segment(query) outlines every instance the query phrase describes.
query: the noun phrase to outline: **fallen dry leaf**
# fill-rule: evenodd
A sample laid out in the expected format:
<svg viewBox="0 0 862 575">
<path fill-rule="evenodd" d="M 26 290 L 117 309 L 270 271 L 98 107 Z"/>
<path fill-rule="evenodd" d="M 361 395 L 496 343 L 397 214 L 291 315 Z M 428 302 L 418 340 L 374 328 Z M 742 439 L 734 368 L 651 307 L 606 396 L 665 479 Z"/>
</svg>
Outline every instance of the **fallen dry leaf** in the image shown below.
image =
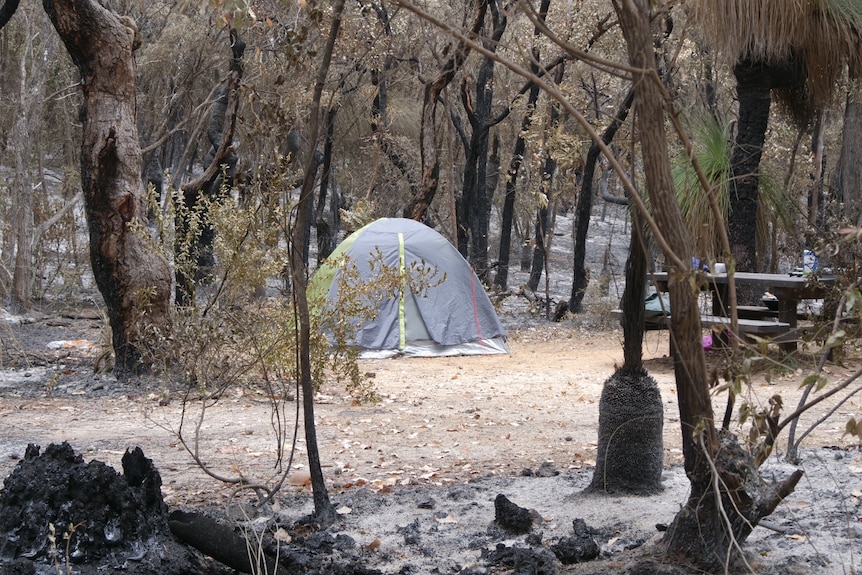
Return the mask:
<svg viewBox="0 0 862 575">
<path fill-rule="evenodd" d="M 375 538 L 372 542 L 367 545 L 363 547 L 364 550 L 369 551 L 379 548 L 381 544 L 381 540 L 379 538 Z"/>
</svg>

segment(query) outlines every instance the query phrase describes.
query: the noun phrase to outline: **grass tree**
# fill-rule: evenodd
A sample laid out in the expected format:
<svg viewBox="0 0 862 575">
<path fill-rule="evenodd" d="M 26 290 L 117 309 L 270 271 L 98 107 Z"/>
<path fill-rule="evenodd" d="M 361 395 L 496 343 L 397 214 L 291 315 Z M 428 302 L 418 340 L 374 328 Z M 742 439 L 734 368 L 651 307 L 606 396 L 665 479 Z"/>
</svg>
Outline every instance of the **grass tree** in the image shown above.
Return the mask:
<svg viewBox="0 0 862 575">
<path fill-rule="evenodd" d="M 729 207 L 728 229 L 731 251 L 739 270 L 755 271 L 757 263 L 756 241 L 759 170 L 773 96 L 786 103 L 800 121 L 808 122 L 814 110 L 822 109 L 830 104 L 847 62 L 853 63 L 858 60 L 857 32 L 862 24 L 862 3 L 850 0 L 787 0 L 780 2 L 763 2 L 759 0 L 700 0 L 694 4 L 695 13 L 707 40 L 734 65 L 733 70 L 737 85 L 738 121 L 731 161 L 731 199 Z"/>
<path fill-rule="evenodd" d="M 690 267 L 691 244 L 673 188 L 665 129 L 665 95 L 657 74 L 652 45 L 650 0 L 613 0 L 627 45 L 635 86 L 635 111 L 639 119 L 641 149 L 655 231 L 661 230 L 661 245 L 668 262 L 674 368 L 680 413 L 684 466 L 691 485 L 689 497 L 675 517 L 662 542 L 664 554 L 673 562 L 690 564 L 705 572 L 720 572 L 729 568 L 740 556 L 740 546 L 763 517 L 767 516 L 794 488 L 803 473 L 798 470 L 779 482 L 766 482 L 760 477 L 752 456 L 741 447 L 733 435 L 717 430 L 709 392 L 697 301 L 699 286 L 698 272 Z"/>
</svg>

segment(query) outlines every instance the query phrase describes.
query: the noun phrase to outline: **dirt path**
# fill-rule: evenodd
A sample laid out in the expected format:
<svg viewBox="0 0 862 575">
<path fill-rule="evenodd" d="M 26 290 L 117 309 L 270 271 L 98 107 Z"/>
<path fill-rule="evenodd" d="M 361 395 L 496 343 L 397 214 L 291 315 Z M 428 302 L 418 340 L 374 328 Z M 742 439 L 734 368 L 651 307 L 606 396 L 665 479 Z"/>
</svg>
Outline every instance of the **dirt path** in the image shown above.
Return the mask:
<svg viewBox="0 0 862 575">
<path fill-rule="evenodd" d="M 588 468 L 595 462 L 598 403 L 603 382 L 622 359 L 619 332 L 563 326 L 518 330 L 510 339 L 510 356 L 363 360 L 362 371 L 372 376 L 382 401 L 375 405 L 354 405 L 342 389 L 333 384 L 324 385 L 315 408 L 326 478 L 335 488 L 366 483 L 377 486 L 454 483 L 489 474 L 511 476 L 550 460 L 560 471 Z M 202 502 L 215 495 L 226 498 L 229 488 L 202 475 L 172 432 L 181 424 L 181 401 L 157 383 L 138 388 L 116 384 L 108 375 L 96 380 L 86 371 L 91 351 L 72 350 L 62 363 L 4 372 L 0 387 L 0 474 L 6 476 L 29 443 L 69 442 L 76 450 L 116 466 L 125 448 L 139 445 L 161 471 L 167 503 Z M 236 393 L 225 396 L 206 414 L 200 431 L 199 454 L 218 474 L 270 482 L 279 471 L 274 467 L 278 446 L 273 437 L 269 402 L 256 395 Z M 644 345 L 649 371 L 659 384 L 665 406 L 665 464 L 680 464 L 678 409 L 665 333 L 650 332 Z M 772 374 L 770 382 L 762 374 L 751 390 L 762 402 L 778 392 L 787 405 L 795 405 L 804 368 Z M 806 440 L 806 446 L 849 445 L 853 442 L 840 436 L 848 415 L 862 412 L 862 399 L 856 397 Z M 303 432 L 299 434 L 296 468 L 300 481 L 305 463 Z M 297 403 L 285 402 L 281 418 L 291 429 Z M 830 377 L 836 378 L 850 369 L 830 366 Z M 722 395 L 715 406 L 719 414 L 724 407 Z M 194 437 L 187 417 L 186 438 Z M 711 351 L 710 360 L 716 363 L 720 355 Z"/>
</svg>

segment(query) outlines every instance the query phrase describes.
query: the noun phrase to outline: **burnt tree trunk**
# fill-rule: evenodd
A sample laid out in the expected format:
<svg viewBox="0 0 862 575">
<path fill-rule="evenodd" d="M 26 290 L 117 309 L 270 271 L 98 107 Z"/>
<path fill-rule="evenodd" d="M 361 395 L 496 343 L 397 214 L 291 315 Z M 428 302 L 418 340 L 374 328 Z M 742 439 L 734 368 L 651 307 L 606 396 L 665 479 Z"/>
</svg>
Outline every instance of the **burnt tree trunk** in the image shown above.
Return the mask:
<svg viewBox="0 0 862 575">
<path fill-rule="evenodd" d="M 507 289 L 509 265 L 511 257 L 511 234 L 513 226 L 517 179 L 526 149 L 526 134 L 532 123 L 532 117 L 539 94 L 539 86 L 533 82 L 529 88 L 526 110 L 522 119 L 521 128 L 517 136 L 507 171 L 507 175 L 501 225 L 499 252 L 497 270 L 494 280 L 494 285 L 501 290 Z M 534 46 L 532 50 L 532 58 L 529 65 L 531 73 L 538 74 L 539 70 L 540 53 L 535 43 L 535 39 L 541 35 L 541 31 L 537 26 L 534 30 Z M 542 0 L 538 14 L 540 22 L 545 22 L 550 4 L 550 0 Z"/>
<path fill-rule="evenodd" d="M 207 132 L 212 147 L 207 156 L 208 163 L 202 175 L 182 185 L 182 199 L 186 209 L 176 217 L 177 241 L 183 242 L 188 232 L 190 211 L 201 209 L 200 235 L 191 242 L 193 253 L 188 255 L 193 262 L 191 270 L 178 266 L 176 270 L 176 305 L 181 306 L 194 305 L 195 284 L 206 279 L 215 263 L 213 248 L 215 232 L 209 220 L 207 211 L 198 206 L 200 199 L 205 196 L 217 202 L 225 186 L 232 186 L 238 161 L 233 148 L 233 139 L 239 103 L 239 90 L 243 73 L 242 61 L 246 44 L 238 35 L 236 30 L 230 30 L 231 57 L 228 76 L 225 84 L 217 92 Z"/>
<path fill-rule="evenodd" d="M 572 313 L 580 313 L 583 309 L 582 305 L 588 281 L 585 263 L 586 253 L 586 245 L 592 208 L 593 190 L 593 182 L 600 151 L 598 144 L 593 142 L 588 151 L 586 158 L 581 189 L 577 202 L 575 217 L 573 281 L 571 295 L 568 308 Z M 634 88 L 629 91 L 611 123 L 606 128 L 600 137 L 606 145 L 611 142 L 626 119 L 634 98 Z"/>
<path fill-rule="evenodd" d="M 715 427 L 701 339 L 700 317 L 697 305 L 698 273 L 690 268 L 690 243 L 673 190 L 664 120 L 664 94 L 657 75 L 650 24 L 650 0 L 613 0 L 627 44 L 630 64 L 642 72 L 634 73 L 635 103 L 644 168 L 656 226 L 666 242 L 666 258 L 669 263 L 669 285 L 671 305 L 671 334 L 685 469 L 691 485 L 689 498 L 676 516 L 662 541 L 665 559 L 694 566 L 706 572 L 721 572 L 738 557 L 739 547 L 762 517 L 767 515 L 791 492 L 801 476 L 800 471 L 773 485 L 760 478 L 750 455 L 730 436 L 719 437 Z"/>
<path fill-rule="evenodd" d="M 319 263 L 329 256 L 336 247 L 338 230 L 338 221 L 333 214 L 337 214 L 337 188 L 333 174 L 332 161 L 332 155 L 334 140 L 334 125 L 339 106 L 335 104 L 327 111 L 326 120 L 326 133 L 323 152 L 322 171 L 317 204 L 315 212 L 315 224 L 318 248 L 317 261 Z M 330 212 L 332 219 L 331 224 L 326 218 L 326 198 L 329 194 L 332 208 Z"/>
<path fill-rule="evenodd" d="M 502 215 L 498 261 L 497 269 L 494 280 L 494 285 L 501 290 L 506 290 L 508 286 L 508 274 L 511 257 L 511 234 L 513 226 L 518 175 L 526 148 L 526 139 L 524 135 L 529 128 L 532 120 L 532 116 L 539 93 L 538 85 L 534 84 L 530 90 L 527 109 L 522 120 L 521 130 L 516 139 L 507 171 L 507 177 L 505 185 L 505 192 Z"/>
<path fill-rule="evenodd" d="M 422 165 L 422 179 L 419 187 L 403 211 L 403 217 L 421 221 L 434 198 L 439 182 L 439 164 L 437 134 L 437 102 L 444 89 L 448 86 L 466 59 L 469 52 L 468 46 L 461 41 L 449 51 L 452 55 L 443 65 L 437 77 L 425 85 L 420 128 L 420 153 Z M 488 0 L 472 0 L 471 4 L 475 6 L 475 13 L 469 35 L 477 36 L 482 28 L 488 6 Z"/>
<path fill-rule="evenodd" d="M 139 335 L 144 323 L 156 328 L 168 327 L 171 276 L 168 262 L 151 248 L 136 226 L 145 226 L 147 214 L 141 177 L 142 160 L 136 125 L 136 63 L 133 55 L 140 42 L 136 29 L 93 0 L 43 0 L 43 6 L 81 74 L 84 103 L 81 111 L 83 135 L 81 164 L 81 175 L 90 240 L 90 256 L 95 280 L 104 299 L 112 331 L 112 342 L 115 355 L 115 374 L 122 379 L 146 369 L 145 351 L 146 343 Z"/>
<path fill-rule="evenodd" d="M 312 102 L 310 107 L 309 150 L 306 160 L 296 219 L 290 239 L 290 256 L 293 304 L 297 314 L 298 334 L 297 343 L 297 377 L 302 393 L 303 418 L 314 504 L 314 515 L 322 523 L 331 522 L 336 516 L 335 509 L 330 500 L 321 464 L 314 415 L 314 386 L 311 359 L 311 340 L 308 299 L 306 291 L 308 283 L 308 260 L 305 251 L 308 241 L 309 221 L 311 217 L 314 198 L 313 191 L 316 169 L 316 144 L 319 134 L 320 101 L 339 31 L 345 0 L 336 0 L 333 4 L 333 18 L 319 70 L 315 82 Z"/>
<path fill-rule="evenodd" d="M 549 207 L 551 188 L 553 181 L 553 173 L 556 167 L 556 163 L 549 155 L 545 161 L 542 173 L 542 191 L 546 196 L 547 202 L 539 206 L 536 211 L 532 256 L 529 275 L 527 285 L 532 292 L 537 291 L 544 267 L 546 257 L 549 226 Z"/>
<path fill-rule="evenodd" d="M 489 152 L 490 130 L 499 121 L 491 118 L 493 99 L 494 69 L 494 60 L 490 57 L 485 57 L 481 64 L 476 78 L 475 97 L 471 98 L 469 92 L 469 84 L 465 78 L 462 88 L 462 103 L 472 130 L 468 148 L 465 152 L 464 180 L 462 197 L 463 209 L 461 213 L 466 220 L 458 224 L 459 228 L 468 229 L 469 250 L 468 258 L 478 277 L 484 284 L 487 280 L 488 268 L 488 236 L 491 200 L 487 189 Z M 493 28 L 489 39 L 483 38 L 483 46 L 494 53 L 509 21 L 499 9 L 498 0 L 489 0 L 489 5 L 492 16 Z"/>
<path fill-rule="evenodd" d="M 633 210 L 629 253 L 625 270 L 625 287 L 622 298 L 624 364 L 603 385 L 599 408 L 599 425 L 596 464 L 589 490 L 611 493 L 625 493 L 639 495 L 654 494 L 662 489 L 661 477 L 663 469 L 663 404 L 657 383 L 643 368 L 644 306 L 648 261 L 644 239 L 646 232 L 642 217 Z M 632 102 L 633 92 L 630 92 L 614 123 L 623 121 Z"/>
<path fill-rule="evenodd" d="M 17 9 L 20 0 L 5 0 L 2 6 L 0 6 L 0 29 L 2 29 L 8 22 Z"/>
<path fill-rule="evenodd" d="M 542 275 L 542 271 L 547 267 L 548 252 L 550 248 L 549 209 L 552 204 L 551 200 L 554 175 L 557 167 L 557 163 L 548 149 L 541 175 L 541 191 L 544 196 L 544 200 L 537 210 L 532 259 L 527 286 L 534 292 L 538 289 L 538 285 Z M 553 133 L 559 123 L 560 114 L 558 104 L 554 103 L 550 107 L 549 128 Z M 562 81 L 565 70 L 565 65 L 561 63 L 555 70 L 554 84 L 559 85 Z M 548 312 L 550 307 L 550 301 L 546 301 Z"/>
<path fill-rule="evenodd" d="M 771 80 L 768 66 L 757 61 L 744 60 L 737 63 L 734 69 L 737 85 L 737 95 L 739 106 L 737 132 L 731 156 L 731 190 L 728 219 L 728 233 L 732 255 L 735 259 L 737 271 L 756 271 L 756 242 L 759 169 L 768 123 L 771 100 Z"/>
</svg>

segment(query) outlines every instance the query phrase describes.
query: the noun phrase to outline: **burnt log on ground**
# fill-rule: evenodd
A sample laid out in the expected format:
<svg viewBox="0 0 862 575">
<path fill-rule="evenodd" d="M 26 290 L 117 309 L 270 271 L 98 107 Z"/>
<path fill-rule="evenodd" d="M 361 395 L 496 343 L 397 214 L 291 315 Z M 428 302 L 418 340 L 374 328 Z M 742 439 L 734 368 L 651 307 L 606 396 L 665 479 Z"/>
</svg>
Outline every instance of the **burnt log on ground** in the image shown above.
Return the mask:
<svg viewBox="0 0 862 575">
<path fill-rule="evenodd" d="M 263 552 L 254 540 L 247 540 L 230 527 L 199 513 L 183 511 L 172 511 L 169 522 L 171 530 L 178 539 L 194 547 L 203 553 L 236 570 L 245 573 L 259 572 L 259 566 L 265 565 L 265 573 L 285 575 L 289 572 L 278 564 L 277 559 Z"/>
<path fill-rule="evenodd" d="M 167 508 L 161 496 L 161 477 L 150 459 L 146 458 L 140 448 L 126 451 L 122 459 L 124 476 L 101 461 L 85 462 L 66 442 L 49 445 L 42 454 L 39 446 L 29 445 L 24 458 L 4 481 L 0 496 L 0 573 L 25 573 L 57 568 L 87 575 L 118 569 L 133 574 L 160 575 L 214 573 L 202 558 L 173 539 L 168 524 Z"/>
</svg>

